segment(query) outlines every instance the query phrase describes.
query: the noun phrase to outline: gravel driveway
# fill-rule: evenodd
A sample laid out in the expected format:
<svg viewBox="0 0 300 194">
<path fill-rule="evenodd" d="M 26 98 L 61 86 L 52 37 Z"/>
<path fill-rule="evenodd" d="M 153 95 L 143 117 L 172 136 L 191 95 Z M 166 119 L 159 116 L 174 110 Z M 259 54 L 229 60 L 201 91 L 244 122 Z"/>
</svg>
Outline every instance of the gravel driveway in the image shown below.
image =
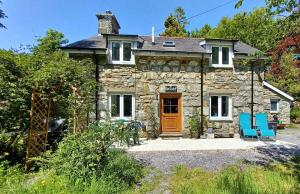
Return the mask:
<svg viewBox="0 0 300 194">
<path fill-rule="evenodd" d="M 201 167 L 207 170 L 215 170 L 220 169 L 228 165 L 233 164 L 239 161 L 243 160 L 247 161 L 251 163 L 255 163 L 264 164 L 270 161 L 280 161 L 288 159 L 294 155 L 300 156 L 300 143 L 298 138 L 300 137 L 300 130 L 286 130 L 284 131 L 280 131 L 277 136 L 279 140 L 286 141 L 293 143 L 297 143 L 298 145 L 288 147 L 276 145 L 245 150 L 223 150 L 207 151 L 203 150 L 199 151 L 165 151 L 131 152 L 130 154 L 139 161 L 144 164 L 149 166 L 154 167 L 165 173 L 170 172 L 171 168 L 176 165 L 181 164 L 190 167 Z"/>
</svg>

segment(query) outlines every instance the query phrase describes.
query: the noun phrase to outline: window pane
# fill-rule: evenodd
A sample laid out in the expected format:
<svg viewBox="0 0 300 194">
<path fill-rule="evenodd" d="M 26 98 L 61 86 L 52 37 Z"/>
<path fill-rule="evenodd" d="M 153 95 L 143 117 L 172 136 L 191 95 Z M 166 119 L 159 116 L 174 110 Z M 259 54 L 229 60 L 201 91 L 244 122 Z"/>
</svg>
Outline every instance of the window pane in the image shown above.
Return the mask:
<svg viewBox="0 0 300 194">
<path fill-rule="evenodd" d="M 278 111 L 278 100 L 271 100 L 271 111 Z"/>
<path fill-rule="evenodd" d="M 171 113 L 178 113 L 178 106 L 171 106 Z"/>
<path fill-rule="evenodd" d="M 219 64 L 219 47 L 212 47 L 212 64 Z"/>
<path fill-rule="evenodd" d="M 165 106 L 164 107 L 164 113 L 171 113 L 171 106 L 167 106 L 169 105 Z"/>
<path fill-rule="evenodd" d="M 110 108 L 111 112 L 111 116 L 114 117 L 119 117 L 120 115 L 120 95 L 111 95 L 111 106 Z"/>
<path fill-rule="evenodd" d="M 229 97 L 227 96 L 222 96 L 222 117 L 228 117 L 229 115 Z"/>
<path fill-rule="evenodd" d="M 124 95 L 124 106 L 123 108 L 124 112 L 124 116 L 127 117 L 133 116 L 132 115 L 132 96 L 130 95 Z"/>
<path fill-rule="evenodd" d="M 120 43 L 117 42 L 113 42 L 112 45 L 112 60 L 115 61 L 120 61 Z"/>
<path fill-rule="evenodd" d="M 178 98 L 165 98 L 163 99 L 164 113 L 178 113 Z"/>
<path fill-rule="evenodd" d="M 227 47 L 222 47 L 222 64 L 229 64 L 229 48 Z"/>
<path fill-rule="evenodd" d="M 164 98 L 164 106 L 169 105 L 171 105 L 171 98 Z"/>
<path fill-rule="evenodd" d="M 131 59 L 131 43 L 123 43 L 123 60 L 126 61 L 130 61 Z"/>
<path fill-rule="evenodd" d="M 218 96 L 211 96 L 211 117 L 218 117 Z"/>
</svg>

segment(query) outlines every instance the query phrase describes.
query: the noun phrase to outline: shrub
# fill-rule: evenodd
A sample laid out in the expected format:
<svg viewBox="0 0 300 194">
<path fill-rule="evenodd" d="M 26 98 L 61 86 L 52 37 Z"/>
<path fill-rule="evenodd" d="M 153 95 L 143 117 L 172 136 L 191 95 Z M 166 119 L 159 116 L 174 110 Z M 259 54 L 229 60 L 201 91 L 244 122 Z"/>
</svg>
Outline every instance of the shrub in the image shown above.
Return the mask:
<svg viewBox="0 0 300 194">
<path fill-rule="evenodd" d="M 8 162 L 12 165 L 14 165 L 18 163 L 23 163 L 25 156 L 25 145 L 22 136 L 16 133 L 9 133 L 11 134 L 5 133 L 4 131 L 0 133 L 0 162 L 3 161 L 10 161 Z"/>
<path fill-rule="evenodd" d="M 125 151 L 116 149 L 113 149 L 109 151 L 108 158 L 108 162 L 106 166 L 104 168 L 102 175 L 104 177 L 110 177 L 111 180 L 119 182 L 123 182 L 131 186 L 132 185 L 138 181 L 143 175 L 143 171 L 142 166 L 138 164 L 135 160 L 127 155 L 126 155 Z"/>
<path fill-rule="evenodd" d="M 197 110 L 196 113 L 195 113 L 191 116 L 188 118 L 188 125 L 190 133 L 191 138 L 193 137 L 197 137 L 198 135 L 200 124 L 200 116 Z"/>
<path fill-rule="evenodd" d="M 295 123 L 298 119 L 298 122 L 300 122 L 300 107 L 295 107 L 291 109 L 291 118 Z"/>
<path fill-rule="evenodd" d="M 118 139 L 115 135 L 115 131 L 118 130 L 115 126 L 108 123 L 104 123 L 102 124 L 94 124 L 88 131 L 75 135 L 70 135 L 61 142 L 56 153 L 55 153 L 51 162 L 53 168 L 59 175 L 63 175 L 67 177 L 75 183 L 78 182 L 83 182 L 90 183 L 94 176 L 98 179 L 108 179 L 120 183 L 124 183 L 128 185 L 131 185 L 141 177 L 142 173 L 142 168 L 131 158 L 121 151 L 109 148 Z"/>
</svg>

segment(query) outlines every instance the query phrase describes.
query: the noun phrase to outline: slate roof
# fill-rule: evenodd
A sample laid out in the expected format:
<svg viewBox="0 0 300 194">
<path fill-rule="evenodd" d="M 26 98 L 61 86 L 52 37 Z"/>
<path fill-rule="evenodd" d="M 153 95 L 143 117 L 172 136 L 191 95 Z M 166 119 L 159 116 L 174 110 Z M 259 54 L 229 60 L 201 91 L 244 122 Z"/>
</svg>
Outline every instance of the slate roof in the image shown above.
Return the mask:
<svg viewBox="0 0 300 194">
<path fill-rule="evenodd" d="M 104 37 L 102 36 L 93 36 L 86 39 L 81 40 L 67 45 L 61 48 L 66 49 L 106 49 L 106 41 Z"/>
<path fill-rule="evenodd" d="M 136 51 L 140 51 L 163 52 L 168 52 L 201 53 L 207 53 L 205 49 L 199 43 L 204 40 L 211 40 L 230 41 L 234 42 L 234 53 L 244 55 L 250 55 L 260 51 L 259 50 L 238 40 L 222 39 L 213 39 L 191 38 L 164 37 L 161 36 L 155 37 L 155 44 L 152 44 L 152 37 L 150 36 L 126 35 L 106 35 L 116 37 L 116 36 L 121 37 L 128 37 L 136 39 L 139 43 Z M 105 35 L 101 36 L 93 36 L 67 45 L 61 48 L 63 49 L 106 49 L 106 42 Z M 175 43 L 175 47 L 164 47 L 163 44 L 164 41 L 172 41 Z"/>
<path fill-rule="evenodd" d="M 143 41 L 140 48 L 136 49 L 138 50 L 145 51 L 166 51 L 170 52 L 171 51 L 178 52 L 182 52 L 201 53 L 206 53 L 206 50 L 202 47 L 199 44 L 202 39 L 186 38 L 163 37 L 155 37 L 155 43 L 153 46 L 152 41 L 152 37 L 150 36 L 140 36 L 141 40 Z M 175 43 L 175 47 L 164 47 L 163 44 L 164 41 L 172 41 Z"/>
</svg>

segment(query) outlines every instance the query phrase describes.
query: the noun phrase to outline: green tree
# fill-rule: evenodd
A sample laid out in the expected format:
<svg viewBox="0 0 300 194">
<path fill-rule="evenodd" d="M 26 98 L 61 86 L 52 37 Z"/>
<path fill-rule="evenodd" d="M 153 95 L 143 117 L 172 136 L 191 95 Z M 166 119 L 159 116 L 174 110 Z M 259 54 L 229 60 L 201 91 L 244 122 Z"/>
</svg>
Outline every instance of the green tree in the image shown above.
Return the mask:
<svg viewBox="0 0 300 194">
<path fill-rule="evenodd" d="M 174 16 L 170 15 L 166 20 L 164 24 L 165 28 L 165 31 L 161 34 L 162 36 L 179 37 L 183 37 L 187 36 L 185 29 L 180 24 L 176 19 Z"/>
<path fill-rule="evenodd" d="M 270 73 L 266 75 L 267 80 L 269 81 L 275 86 L 292 95 L 298 99 L 299 101 L 300 97 L 300 72 L 299 68 L 297 68 L 295 64 L 297 62 L 293 59 L 293 55 L 291 53 L 285 52 L 282 57 L 281 55 L 280 62 L 280 73 L 274 75 L 271 71 Z"/>
<path fill-rule="evenodd" d="M 181 7 L 177 7 L 174 12 L 173 14 L 172 12 L 164 22 L 165 30 L 161 35 L 163 36 L 178 37 L 185 37 L 187 36 L 187 32 L 186 31 L 185 26 L 189 24 L 187 20 L 186 21 L 186 17 L 184 9 Z"/>
<path fill-rule="evenodd" d="M 278 26 L 278 22 L 271 17 L 273 16 L 268 15 L 265 9 L 260 8 L 248 13 L 247 12 L 243 12 L 236 14 L 233 18 L 223 17 L 219 23 L 216 27 L 210 30 L 206 36 L 212 38 L 219 38 L 238 39 L 246 43 L 263 51 L 267 51 L 270 49 L 274 48 L 277 43 L 282 37 L 285 32 L 285 30 L 281 28 L 277 28 Z"/>
<path fill-rule="evenodd" d="M 59 116 L 68 119 L 74 110 L 73 99 L 71 87 L 76 87 L 80 95 L 81 101 L 88 98 L 94 90 L 94 81 L 92 75 L 92 64 L 90 60 L 84 60 L 76 61 L 68 58 L 66 54 L 58 49 L 66 41 L 62 33 L 52 30 L 48 30 L 46 36 L 37 40 L 37 45 L 32 47 L 32 53 L 18 53 L 14 51 L 9 51 L 1 50 L 0 55 L 0 124 L 0 131 L 4 130 L 9 131 L 24 131 L 28 130 L 29 122 L 30 100 L 32 89 L 38 90 L 41 93 L 50 94 L 55 104 L 53 108 L 54 116 Z M 85 102 L 87 106 L 90 102 Z"/>
<path fill-rule="evenodd" d="M 270 15 L 271 14 L 274 15 L 286 13 L 290 14 L 296 11 L 297 12 L 299 12 L 300 6 L 300 1 L 298 0 L 265 0 L 266 5 L 266 9 Z M 241 7 L 244 1 L 245 0 L 238 0 L 238 1 L 235 6 L 237 8 Z"/>
<path fill-rule="evenodd" d="M 7 17 L 2 9 L 0 9 L 0 19 L 3 19 Z M 0 23 L 0 28 L 6 28 L 1 22 Z M 2 4 L 2 1 L 0 0 L 0 4 Z"/>
<path fill-rule="evenodd" d="M 173 14 L 173 15 L 176 19 L 179 24 L 185 29 L 185 26 L 189 24 L 189 23 L 186 18 L 186 14 L 184 10 L 181 6 L 180 6 L 176 8 Z"/>
<path fill-rule="evenodd" d="M 212 29 L 212 28 L 209 24 L 205 24 L 201 29 L 192 30 L 191 33 L 191 37 L 198 38 L 208 38 L 209 33 Z"/>
</svg>

